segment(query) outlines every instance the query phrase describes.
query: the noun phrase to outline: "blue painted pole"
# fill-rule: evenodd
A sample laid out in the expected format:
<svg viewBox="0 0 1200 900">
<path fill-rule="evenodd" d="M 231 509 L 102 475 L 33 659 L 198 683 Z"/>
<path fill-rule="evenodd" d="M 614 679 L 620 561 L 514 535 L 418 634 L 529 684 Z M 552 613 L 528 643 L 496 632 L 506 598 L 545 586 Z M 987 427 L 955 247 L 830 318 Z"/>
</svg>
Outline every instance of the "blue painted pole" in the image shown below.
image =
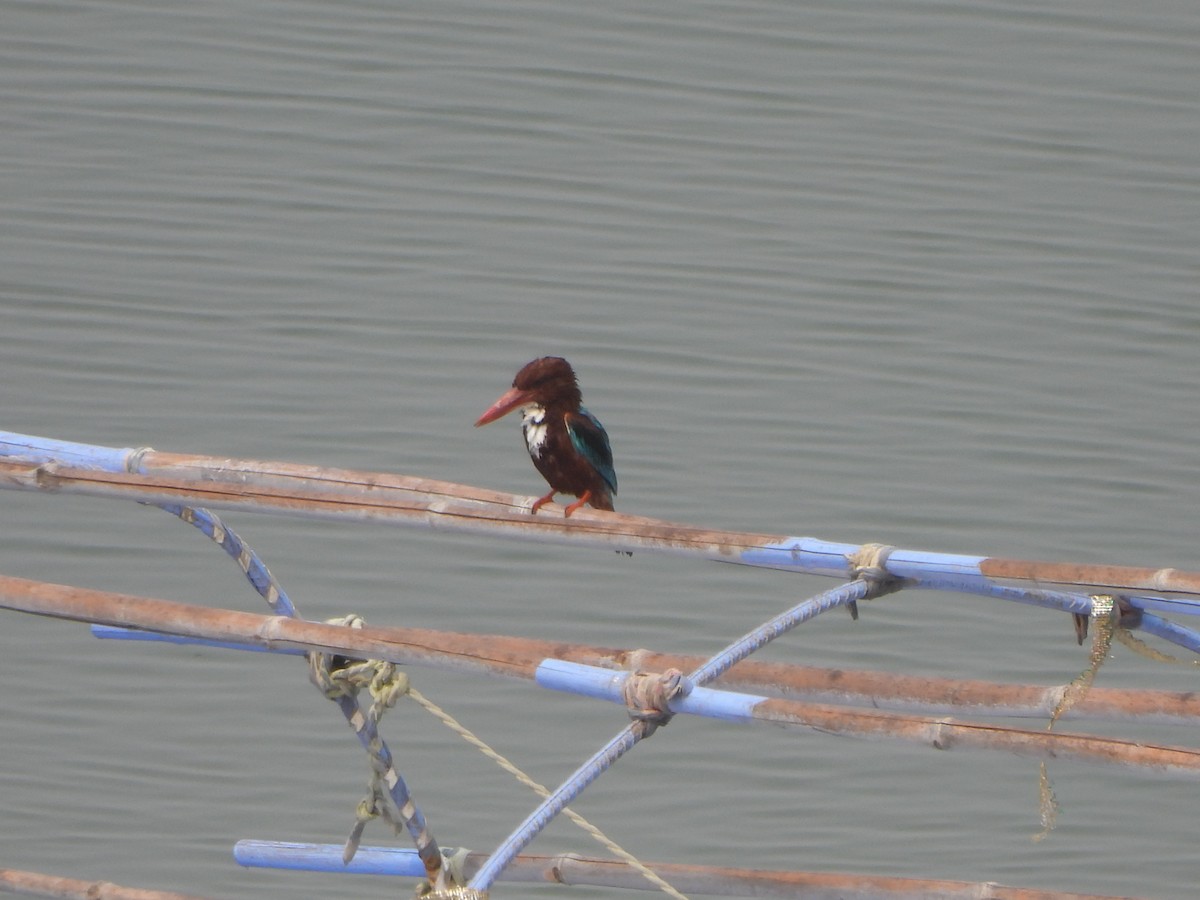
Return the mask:
<svg viewBox="0 0 1200 900">
<path fill-rule="evenodd" d="M 1200 654 L 1200 631 L 1174 623 L 1144 610 L 1153 609 L 1166 609 L 1176 612 L 1188 612 L 1194 614 L 1195 606 L 1173 600 L 1148 600 L 1144 598 L 1128 598 L 1131 606 L 1141 612 L 1140 620 L 1130 629 L 1143 631 L 1196 654 Z M 981 591 L 984 595 L 1089 616 L 1092 608 L 1092 597 L 1056 591 L 1026 588 L 1019 586 L 989 584 Z"/>
<path fill-rule="evenodd" d="M 219 641 L 182 635 L 167 634 L 122 627 L 92 624 L 91 629 L 92 635 L 99 639 L 151 642 L 161 642 L 182 645 L 193 645 L 213 648 L 276 653 L 303 657 L 307 655 L 307 651 L 297 648 L 288 648 L 272 647 L 228 641 Z"/>
<path fill-rule="evenodd" d="M 1066 592 L 1029 588 L 1017 585 L 1004 585 L 986 584 L 977 592 L 982 595 L 1081 615 L 1090 615 L 1092 608 L 1092 601 L 1090 597 Z"/>
<path fill-rule="evenodd" d="M 624 684 L 634 673 L 607 669 L 556 659 L 546 659 L 538 667 L 535 674 L 536 683 L 543 688 L 624 704 Z M 753 721 L 753 708 L 768 697 L 696 686 L 669 701 L 669 711 L 741 723 Z"/>
<path fill-rule="evenodd" d="M 1101 694 L 1109 697 L 1097 714 L 1106 719 L 1152 721 L 1193 724 L 1196 720 L 1189 694 L 1148 691 L 1127 692 L 1096 689 L 1089 694 L 1089 701 Z M 856 692 L 850 695 L 860 703 L 871 703 L 884 710 L 917 710 L 922 714 L 954 714 L 957 708 L 944 700 L 952 687 L 941 679 L 921 679 L 922 687 L 907 687 L 903 702 L 894 697 Z M 1032 702 L 1022 686 L 986 686 L 995 693 L 977 697 L 969 709 L 976 714 L 997 714 L 1009 716 L 1045 716 L 1050 710 L 1039 696 Z M 99 638 L 191 644 L 229 649 L 264 651 L 303 656 L 304 650 L 292 648 L 271 648 L 248 644 L 216 641 L 107 626 L 92 625 L 93 634 Z M 1141 624 L 1143 630 L 1200 653 L 1200 634 L 1146 613 Z M 549 673 L 555 666 L 546 666 L 547 658 L 541 656 L 542 662 L 532 670 L 539 684 L 559 690 L 573 690 L 569 676 Z M 867 673 L 850 670 L 839 670 L 850 680 L 860 684 L 860 691 L 875 683 L 882 691 L 881 673 Z M 737 694 L 721 700 L 728 703 L 726 717 L 735 721 L 749 703 L 738 698 L 757 695 Z M 747 687 L 770 691 L 772 696 L 779 696 L 779 681 L 767 680 Z M 604 668 L 608 678 L 623 684 L 624 670 Z M 610 699 L 609 689 L 585 689 L 580 692 Z M 456 650 L 446 656 L 456 663 L 461 661 L 461 651 Z M 1071 716 L 1084 714 L 1086 703 L 1072 710 Z M 818 702 L 855 703 L 854 699 L 832 701 L 818 698 Z M 595 649 L 595 657 L 607 656 L 607 652 Z M 952 684 L 961 690 L 965 683 L 955 680 Z M 860 682 L 861 675 L 873 679 L 867 683 Z M 436 665 L 428 659 L 416 664 Z M 533 660 L 533 656 L 523 654 L 522 659 Z M 800 696 L 798 689 L 789 696 Z"/>
<path fill-rule="evenodd" d="M 1139 629 L 1197 654 L 1200 654 L 1200 633 L 1192 629 L 1177 624 L 1148 613 L 1143 613 Z"/>
<path fill-rule="evenodd" d="M 234 846 L 234 859 L 242 866 L 251 867 L 336 873 L 424 877 L 425 871 L 424 865 L 416 851 L 408 848 L 363 847 L 350 862 L 343 862 L 341 845 L 279 842 L 253 840 L 240 840 Z"/>
<path fill-rule="evenodd" d="M 206 509 L 167 504 L 160 507 L 195 527 L 224 549 L 227 554 L 238 563 L 249 582 L 268 604 L 274 614 L 294 618 L 298 616 L 295 606 L 257 553 L 217 517 Z"/>
<path fill-rule="evenodd" d="M 26 459 L 38 462 L 54 461 L 68 465 L 114 472 L 136 471 L 138 458 L 149 448 L 113 448 L 8 432 L 0 430 L 0 458 Z"/>
<path fill-rule="evenodd" d="M 768 643 L 819 614 L 840 606 L 845 606 L 867 597 L 873 589 L 872 584 L 864 580 L 857 580 L 819 594 L 774 617 L 745 635 L 714 656 L 690 675 L 692 682 L 698 686 L 702 686 L 717 678 L 731 667 Z"/>
<path fill-rule="evenodd" d="M 1002 582 L 997 579 L 1027 580 L 1022 576 L 1005 574 L 1007 569 L 1070 569 L 1085 577 L 1089 575 L 1088 569 L 1114 571 L 1123 567 L 1035 563 L 959 554 L 949 554 L 894 548 L 886 558 L 887 574 L 906 580 L 909 586 L 1018 600 L 1052 608 L 1067 609 L 1086 614 L 1091 607 L 1082 591 L 1053 590 Z M 738 562 L 747 565 L 833 576 L 847 574 L 846 560 L 860 551 L 860 545 L 830 542 L 810 537 L 790 537 L 781 541 L 750 548 L 740 553 Z M 1110 584 L 1096 593 L 1120 592 L 1136 609 L 1200 616 L 1200 598 L 1185 596 L 1161 596 L 1151 587 Z M 1067 603 L 1039 602 L 1039 597 L 1075 598 Z M 1044 582 L 1058 584 L 1048 572 Z M 1168 577 L 1165 573 L 1161 578 L 1165 588 Z M 1159 570 L 1164 573 L 1177 570 Z"/>
</svg>

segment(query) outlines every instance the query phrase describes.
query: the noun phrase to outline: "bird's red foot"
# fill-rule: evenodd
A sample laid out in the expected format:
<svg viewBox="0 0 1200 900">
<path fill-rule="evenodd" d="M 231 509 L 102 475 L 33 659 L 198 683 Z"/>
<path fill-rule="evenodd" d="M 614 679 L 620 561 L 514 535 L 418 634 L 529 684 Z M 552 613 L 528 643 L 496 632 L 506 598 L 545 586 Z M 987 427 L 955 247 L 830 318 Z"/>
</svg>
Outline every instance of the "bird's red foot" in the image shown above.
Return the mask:
<svg viewBox="0 0 1200 900">
<path fill-rule="evenodd" d="M 564 514 L 564 518 L 568 517 L 591 499 L 592 493 L 590 490 L 585 490 L 584 494 L 576 501 L 568 505 L 565 509 Z"/>
<path fill-rule="evenodd" d="M 541 497 L 534 502 L 531 509 L 531 514 L 536 514 L 540 508 L 548 502 L 552 501 L 557 491 L 553 490 Z"/>
</svg>

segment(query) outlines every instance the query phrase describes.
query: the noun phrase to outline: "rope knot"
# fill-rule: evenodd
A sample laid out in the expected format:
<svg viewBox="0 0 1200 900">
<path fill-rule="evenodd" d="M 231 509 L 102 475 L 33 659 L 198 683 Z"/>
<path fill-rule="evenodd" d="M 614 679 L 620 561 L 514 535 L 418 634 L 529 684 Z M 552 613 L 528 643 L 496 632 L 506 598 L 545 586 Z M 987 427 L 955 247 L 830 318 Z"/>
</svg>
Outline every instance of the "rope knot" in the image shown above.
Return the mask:
<svg viewBox="0 0 1200 900">
<path fill-rule="evenodd" d="M 431 889 L 426 881 L 417 887 L 415 896 L 424 900 L 486 900 L 489 896 L 488 892 L 464 886 L 455 886 L 439 889 Z"/>
<path fill-rule="evenodd" d="M 659 726 L 667 724 L 673 716 L 669 708 L 670 701 L 677 697 L 689 695 L 694 685 L 679 669 L 669 669 L 662 673 L 633 672 L 628 675 L 623 686 L 623 697 L 629 714 L 632 719 L 646 723 L 648 727 L 647 737 Z"/>
<path fill-rule="evenodd" d="M 868 543 L 860 546 L 856 552 L 846 556 L 849 567 L 848 573 L 851 580 L 863 580 L 876 584 L 896 578 L 886 570 L 886 564 L 891 554 L 896 548 L 892 546 L 876 543 Z"/>
<path fill-rule="evenodd" d="M 865 599 L 873 599 L 891 593 L 903 586 L 903 580 L 887 571 L 886 564 L 891 554 L 896 548 L 892 546 L 878 543 L 868 543 L 860 546 L 856 552 L 846 555 L 848 566 L 848 577 L 853 581 L 865 581 L 869 585 Z M 846 605 L 853 619 L 858 619 L 857 604 L 853 601 Z"/>
<path fill-rule="evenodd" d="M 335 700 L 344 696 L 355 697 L 362 688 L 367 688 L 373 702 L 373 709 L 380 713 L 391 706 L 409 690 L 408 676 L 394 664 L 383 660 L 359 660 L 336 654 L 311 652 L 306 654 L 310 672 L 310 680 L 328 699 Z M 327 624 L 359 629 L 365 625 L 364 620 L 358 615 L 351 614 L 326 620 Z"/>
<path fill-rule="evenodd" d="M 466 867 L 470 853 L 467 848 L 441 848 L 440 855 L 441 866 L 438 875 L 434 881 L 423 879 L 416 885 L 414 896 L 423 900 L 437 900 L 447 898 L 487 898 L 487 892 L 469 888 Z"/>
</svg>

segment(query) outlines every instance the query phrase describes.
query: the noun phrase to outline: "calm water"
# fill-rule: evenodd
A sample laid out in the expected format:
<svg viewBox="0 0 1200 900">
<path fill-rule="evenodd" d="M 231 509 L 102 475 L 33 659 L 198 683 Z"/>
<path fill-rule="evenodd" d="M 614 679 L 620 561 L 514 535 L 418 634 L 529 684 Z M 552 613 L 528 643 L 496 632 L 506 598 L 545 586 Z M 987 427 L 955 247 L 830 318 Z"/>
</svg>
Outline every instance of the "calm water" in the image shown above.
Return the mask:
<svg viewBox="0 0 1200 900">
<path fill-rule="evenodd" d="M 576 363 L 587 401 L 613 434 L 623 510 L 697 524 L 965 553 L 1200 568 L 1197 387 L 1200 375 L 1200 6 L 1181 2 L 588 4 L 221 2 L 174 5 L 100 1 L 0 4 L 0 427 L 97 443 L 388 470 L 540 494 L 512 420 L 476 432 L 470 424 L 531 356 L 556 352 Z M 365 760 L 333 708 L 316 697 L 294 659 L 94 642 L 80 626 L 0 612 L 0 866 L 229 898 L 374 897 L 408 885 L 238 869 L 229 852 L 237 838 L 341 841 L 366 780 Z M 588 791 L 578 808 L 645 859 L 1001 881 L 1024 886 L 1165 898 L 1195 895 L 1195 786 L 1065 763 L 1051 768 L 1063 810 L 1055 835 L 1037 844 L 1037 765 L 995 754 L 961 754 L 677 720 Z M 708 652 L 829 582 L 732 568 L 399 530 L 232 516 L 310 618 L 357 611 L 373 623 L 498 632 L 694 652 Z M 1063 616 L 971 598 L 907 594 L 810 624 L 768 650 L 769 659 L 1059 684 L 1086 662 Z M 155 510 L 103 501 L 1 494 L 0 572 L 254 611 L 262 604 L 204 539 Z M 514 686 L 420 672 L 416 684 L 542 781 L 555 784 L 624 722 L 621 710 Z M 490 850 L 534 802 L 414 709 L 394 713 L 386 731 L 441 842 Z M 1101 684 L 1195 689 L 1195 673 L 1116 651 Z M 601 852 L 563 823 L 532 849 Z M 1137 732 L 1150 741 L 1195 742 L 1183 728 Z M 497 896 L 563 896 L 567 890 L 507 888 Z"/>
</svg>

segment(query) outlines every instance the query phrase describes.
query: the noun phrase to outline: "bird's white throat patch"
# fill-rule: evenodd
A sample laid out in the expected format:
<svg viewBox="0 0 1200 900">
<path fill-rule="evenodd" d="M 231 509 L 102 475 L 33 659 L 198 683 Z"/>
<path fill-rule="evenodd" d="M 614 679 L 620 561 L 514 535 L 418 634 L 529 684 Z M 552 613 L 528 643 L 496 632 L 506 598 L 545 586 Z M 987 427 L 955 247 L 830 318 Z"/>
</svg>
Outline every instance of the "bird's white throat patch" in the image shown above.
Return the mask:
<svg viewBox="0 0 1200 900">
<path fill-rule="evenodd" d="M 546 438 L 545 409 L 537 405 L 529 405 L 521 408 L 523 434 L 526 442 L 528 451 L 532 457 L 540 457 Z"/>
</svg>

